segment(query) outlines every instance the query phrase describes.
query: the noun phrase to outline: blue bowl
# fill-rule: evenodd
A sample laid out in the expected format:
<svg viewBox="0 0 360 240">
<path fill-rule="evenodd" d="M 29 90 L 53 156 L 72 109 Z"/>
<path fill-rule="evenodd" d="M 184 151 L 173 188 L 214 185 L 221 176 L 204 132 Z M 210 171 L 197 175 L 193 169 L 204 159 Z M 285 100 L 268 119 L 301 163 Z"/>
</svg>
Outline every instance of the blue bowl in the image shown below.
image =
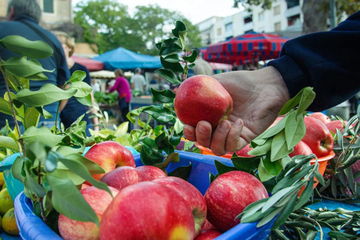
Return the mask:
<svg viewBox="0 0 360 240">
<path fill-rule="evenodd" d="M 209 155 L 205 155 L 194 153 L 179 151 L 180 161 L 177 163 L 170 163 L 167 169 L 167 172 L 171 172 L 175 169 L 181 166 L 188 166 L 191 162 L 192 168 L 189 180 L 194 186 L 198 188 L 201 193 L 204 194 L 209 186 L 210 182 L 209 177 L 209 172 L 216 174 L 217 172 L 215 166 L 214 161 L 217 160 L 229 166 L 233 166 L 230 159 Z M 22 193 L 15 198 L 15 213 L 20 232 L 21 238 L 29 240 L 36 240 L 61 239 L 57 234 L 52 231 L 45 223 L 32 212 L 32 205 L 30 200 Z M 215 240 L 227 240 L 250 239 L 255 240 L 268 239 L 274 220 L 259 228 L 256 227 L 257 222 L 253 223 L 241 223 L 232 228 L 219 236 Z M 137 166 L 143 165 L 140 159 L 140 155 L 133 151 L 135 161 Z"/>
</svg>

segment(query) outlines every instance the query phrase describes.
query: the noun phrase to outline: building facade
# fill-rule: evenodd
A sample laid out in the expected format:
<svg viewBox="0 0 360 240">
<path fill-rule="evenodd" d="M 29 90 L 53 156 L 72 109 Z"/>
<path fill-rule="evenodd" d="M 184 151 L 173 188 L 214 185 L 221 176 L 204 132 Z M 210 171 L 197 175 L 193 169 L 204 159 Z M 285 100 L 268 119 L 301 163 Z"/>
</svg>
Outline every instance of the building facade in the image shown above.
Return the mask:
<svg viewBox="0 0 360 240">
<path fill-rule="evenodd" d="M 73 22 L 72 4 L 72 0 L 37 0 L 40 6 L 43 11 L 41 20 L 40 25 L 48 29 L 52 29 L 66 22 Z M 9 0 L 0 0 L 0 20 L 5 22 L 7 13 L 7 7 Z"/>
<path fill-rule="evenodd" d="M 289 1 L 289 5 L 286 0 L 279 0 L 273 2 L 271 9 L 267 10 L 262 9 L 260 6 L 251 6 L 250 11 L 246 10 L 241 11 L 233 15 L 225 17 L 217 17 L 215 16 L 207 19 L 197 24 L 200 31 L 200 36 L 202 40 L 202 46 L 205 46 L 223 41 L 253 31 L 263 33 L 275 33 L 280 34 L 286 37 L 291 37 L 300 36 L 302 29 L 303 15 L 301 10 L 302 0 Z"/>
</svg>

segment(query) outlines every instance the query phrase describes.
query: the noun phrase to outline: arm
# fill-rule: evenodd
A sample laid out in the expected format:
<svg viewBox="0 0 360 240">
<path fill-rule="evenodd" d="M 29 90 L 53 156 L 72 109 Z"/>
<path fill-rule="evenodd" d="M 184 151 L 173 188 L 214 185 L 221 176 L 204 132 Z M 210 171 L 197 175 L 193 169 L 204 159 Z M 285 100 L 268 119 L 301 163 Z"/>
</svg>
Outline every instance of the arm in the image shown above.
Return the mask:
<svg viewBox="0 0 360 240">
<path fill-rule="evenodd" d="M 109 90 L 110 93 L 118 89 L 119 83 L 118 79 L 116 79 L 115 83 Z"/>
<path fill-rule="evenodd" d="M 313 86 L 317 96 L 310 108 L 311 111 L 323 110 L 336 105 L 349 98 L 360 90 L 359 78 L 360 74 L 357 57 L 360 53 L 358 45 L 360 41 L 360 12 L 357 12 L 332 31 L 310 34 L 288 41 L 284 46 L 280 58 L 270 62 L 268 67 L 254 71 L 237 71 L 213 76 L 228 90 L 234 101 L 234 109 L 228 120 L 223 121 L 216 129 L 211 129 L 210 123 L 202 121 L 194 128 L 188 125 L 184 126 L 184 136 L 191 141 L 197 141 L 205 147 L 210 147 L 215 154 L 222 155 L 228 151 L 232 152 L 242 148 L 253 139 L 267 129 L 275 119 L 278 113 L 289 98 L 294 96 L 303 88 L 307 86 Z"/>
<path fill-rule="evenodd" d="M 360 11 L 358 11 L 337 27 L 330 31 L 324 32 L 319 32 L 302 36 L 288 41 L 283 47 L 280 58 L 270 62 L 268 65 L 273 66 L 280 72 L 289 90 L 291 97 L 295 96 L 301 89 L 307 86 L 313 86 L 317 96 L 309 110 L 314 111 L 319 111 L 327 109 L 336 105 L 350 98 L 357 93 L 360 89 L 359 79 L 360 73 L 359 63 L 357 59 L 360 54 L 360 49 L 359 45 L 360 39 Z"/>
</svg>

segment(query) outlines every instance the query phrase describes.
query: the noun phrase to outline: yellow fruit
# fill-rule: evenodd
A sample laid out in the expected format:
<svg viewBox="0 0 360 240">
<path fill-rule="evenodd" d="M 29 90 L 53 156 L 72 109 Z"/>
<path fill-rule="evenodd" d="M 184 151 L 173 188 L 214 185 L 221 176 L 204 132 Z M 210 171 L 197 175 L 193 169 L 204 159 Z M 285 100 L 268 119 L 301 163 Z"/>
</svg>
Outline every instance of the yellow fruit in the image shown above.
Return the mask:
<svg viewBox="0 0 360 240">
<path fill-rule="evenodd" d="M 14 212 L 14 208 L 10 208 L 5 214 L 2 219 L 2 227 L 5 232 L 11 235 L 19 235 L 19 230 L 17 226 Z"/>
<path fill-rule="evenodd" d="M 5 182 L 3 172 L 0 172 L 0 187 L 4 185 Z"/>
<path fill-rule="evenodd" d="M 2 218 L 0 214 L 0 229 L 1 231 L 2 222 Z M 1 237 L 0 239 L 1 240 Z"/>
<path fill-rule="evenodd" d="M 14 204 L 12 199 L 9 193 L 7 188 L 6 188 L 0 191 L 0 215 L 1 215 L 5 214 L 8 210 L 14 207 Z"/>
</svg>

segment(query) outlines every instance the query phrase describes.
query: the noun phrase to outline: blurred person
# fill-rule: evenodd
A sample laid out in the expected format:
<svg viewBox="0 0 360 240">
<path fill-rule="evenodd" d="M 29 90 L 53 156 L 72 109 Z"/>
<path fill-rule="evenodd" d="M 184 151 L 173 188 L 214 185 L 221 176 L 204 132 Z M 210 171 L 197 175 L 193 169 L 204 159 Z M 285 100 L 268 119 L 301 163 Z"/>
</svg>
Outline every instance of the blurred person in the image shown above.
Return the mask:
<svg viewBox="0 0 360 240">
<path fill-rule="evenodd" d="M 118 92 L 119 96 L 118 105 L 121 112 L 121 119 L 119 123 L 126 121 L 127 121 L 127 119 L 126 115 L 128 114 L 129 110 L 129 104 L 131 100 L 132 96 L 129 82 L 125 77 L 123 72 L 121 69 L 117 69 L 114 71 L 116 78 L 115 84 L 109 89 L 110 93 L 116 90 Z"/>
<path fill-rule="evenodd" d="M 62 88 L 64 84 L 70 77 L 69 71 L 61 44 L 54 34 L 38 25 L 41 17 L 42 11 L 36 0 L 12 0 L 8 2 L 7 15 L 7 22 L 0 22 L 0 39 L 10 35 L 19 35 L 31 41 L 39 40 L 48 44 L 54 51 L 53 56 L 45 59 L 38 59 L 44 69 L 55 70 L 52 72 L 47 72 L 43 73 L 49 78 L 47 80 L 39 81 L 30 81 L 30 90 L 33 91 L 38 90 L 45 84 L 50 83 Z M 52 119 L 45 119 L 40 116 L 39 126 L 46 126 L 50 128 L 54 126 L 58 104 L 57 102 L 44 106 L 44 109 L 52 115 Z M 0 128 L 6 125 L 6 118 L 12 128 L 15 125 L 12 117 L 6 114 L 0 113 Z M 3 60 L 5 60 L 18 55 L 0 46 L 0 55 Z M 0 73 L 0 94 L 2 98 L 6 91 L 3 74 Z"/>
<path fill-rule="evenodd" d="M 95 131 L 99 131 L 99 122 L 97 117 L 90 118 L 88 113 L 89 107 L 86 106 L 80 103 L 75 97 L 72 97 L 66 101 L 61 103 L 65 105 L 61 108 L 60 117 L 61 121 L 64 125 L 65 129 L 66 128 L 70 127 L 72 123 L 76 121 L 81 115 L 85 114 L 82 120 L 87 122 L 86 134 L 90 137 L 89 127 L 94 129 Z M 70 70 L 71 75 L 78 70 L 85 71 L 86 75 L 84 82 L 91 86 L 91 80 L 90 76 L 89 71 L 85 66 L 78 63 L 74 61 L 71 57 L 74 53 L 75 45 L 74 39 L 67 34 L 63 32 L 55 32 L 55 34 L 61 43 L 66 57 L 67 65 Z M 97 104 L 96 103 L 92 91 L 91 93 L 91 97 L 93 105 Z M 92 112 L 96 117 L 97 110 L 94 108 L 92 108 Z"/>
<path fill-rule="evenodd" d="M 321 111 L 337 105 L 354 96 L 360 89 L 360 70 L 357 59 L 360 52 L 358 45 L 360 41 L 360 10 L 331 30 L 326 32 L 318 32 L 301 36 L 287 41 L 283 47 L 279 58 L 269 62 L 267 66 L 259 70 L 249 71 L 234 71 L 213 76 L 228 90 L 233 100 L 233 110 L 228 119 L 221 122 L 216 128 L 212 129 L 210 123 L 201 120 L 195 128 L 189 125 L 184 126 L 184 136 L 191 141 L 196 141 L 205 147 L 210 147 L 213 153 L 220 156 L 228 152 L 233 152 L 244 147 L 265 130 L 273 123 L 284 104 L 305 87 L 312 86 L 316 96 L 308 111 Z"/>
<path fill-rule="evenodd" d="M 141 75 L 141 70 L 140 68 L 136 68 L 135 70 L 135 74 L 132 76 L 130 81 L 131 83 L 131 89 L 139 91 L 140 93 L 144 93 L 146 89 L 146 81 L 143 75 Z"/>
<path fill-rule="evenodd" d="M 99 82 L 100 81 L 97 81 L 93 79 L 91 81 L 92 89 L 93 87 L 93 92 L 100 92 L 101 90 L 101 86 Z"/>
<path fill-rule="evenodd" d="M 209 62 L 208 62 L 202 58 L 202 54 L 200 50 L 201 49 L 196 48 L 195 49 L 197 52 L 197 56 L 195 62 L 195 66 L 192 68 L 191 69 L 194 75 L 208 75 L 210 76 L 214 74 L 213 68 L 212 67 Z"/>
</svg>

